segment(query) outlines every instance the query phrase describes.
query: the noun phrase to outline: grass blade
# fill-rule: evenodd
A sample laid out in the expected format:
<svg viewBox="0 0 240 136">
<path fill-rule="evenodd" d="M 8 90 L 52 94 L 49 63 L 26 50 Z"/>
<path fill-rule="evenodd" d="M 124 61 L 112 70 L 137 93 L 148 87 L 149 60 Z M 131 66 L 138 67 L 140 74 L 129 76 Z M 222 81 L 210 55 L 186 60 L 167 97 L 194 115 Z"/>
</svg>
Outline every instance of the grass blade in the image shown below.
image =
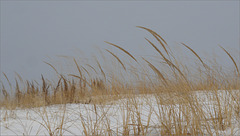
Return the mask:
<svg viewBox="0 0 240 136">
<path fill-rule="evenodd" d="M 110 51 L 106 49 L 106 51 L 110 53 L 113 57 L 115 57 L 122 66 L 126 72 L 126 69 L 124 65 L 120 59 L 114 54 Z"/>
<path fill-rule="evenodd" d="M 132 56 L 129 52 L 115 44 L 105 41 L 107 43 L 118 48 L 124 52 L 137 62 L 137 59 L 136 61 L 135 57 Z"/>
<path fill-rule="evenodd" d="M 240 77 L 240 75 L 238 67 L 235 61 L 229 52 L 224 49 L 221 45 L 218 46 L 224 50 L 224 51 L 230 58 L 234 64 L 238 74 L 238 77 Z"/>
</svg>

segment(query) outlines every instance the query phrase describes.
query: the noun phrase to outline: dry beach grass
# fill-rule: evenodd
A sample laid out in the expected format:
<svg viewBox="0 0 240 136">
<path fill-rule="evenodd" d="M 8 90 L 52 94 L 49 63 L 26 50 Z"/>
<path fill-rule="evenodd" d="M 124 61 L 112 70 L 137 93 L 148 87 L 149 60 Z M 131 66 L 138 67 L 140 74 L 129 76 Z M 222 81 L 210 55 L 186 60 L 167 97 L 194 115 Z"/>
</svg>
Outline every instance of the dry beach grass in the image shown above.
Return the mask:
<svg viewBox="0 0 240 136">
<path fill-rule="evenodd" d="M 109 55 L 116 65 L 117 68 L 108 69 L 96 59 L 96 66 L 90 64 L 82 65 L 75 58 L 72 60 L 78 73 L 74 74 L 70 73 L 66 75 L 59 73 L 56 67 L 49 63 L 45 62 L 48 65 L 57 73 L 58 81 L 49 81 L 42 76 L 42 82 L 38 83 L 31 81 L 24 81 L 19 74 L 14 85 L 9 81 L 7 75 L 3 73 L 4 76 L 9 85 L 9 90 L 5 89 L 7 85 L 2 84 L 0 105 L 1 109 L 1 134 L 40 135 L 235 135 L 240 134 L 240 101 L 240 75 L 236 59 L 224 48 L 220 46 L 221 49 L 232 62 L 232 66 L 225 72 L 219 64 L 207 62 L 203 59 L 188 45 L 181 43 L 193 56 L 192 57 L 197 59 L 193 68 L 179 60 L 165 40 L 158 34 L 152 30 L 144 27 L 138 27 L 150 33 L 155 39 L 157 43 L 155 43 L 146 38 L 149 47 L 152 47 L 159 55 L 158 63 L 151 61 L 151 59 L 145 57 L 137 58 L 128 51 L 117 45 L 109 42 L 107 44 L 119 50 L 130 59 L 131 63 L 129 63 L 110 50 L 106 49 L 106 55 Z"/>
</svg>

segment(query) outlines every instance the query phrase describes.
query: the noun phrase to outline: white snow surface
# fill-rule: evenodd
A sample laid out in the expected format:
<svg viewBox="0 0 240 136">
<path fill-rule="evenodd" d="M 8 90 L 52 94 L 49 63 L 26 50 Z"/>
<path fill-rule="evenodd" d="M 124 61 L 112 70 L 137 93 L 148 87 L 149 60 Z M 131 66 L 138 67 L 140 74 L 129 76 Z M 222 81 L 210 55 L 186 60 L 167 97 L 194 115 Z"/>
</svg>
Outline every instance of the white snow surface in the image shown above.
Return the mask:
<svg viewBox="0 0 240 136">
<path fill-rule="evenodd" d="M 161 129 L 164 129 L 163 125 L 161 121 L 163 113 L 167 113 L 171 112 L 170 109 L 175 109 L 175 113 L 181 119 L 181 123 L 185 124 L 187 123 L 182 112 L 178 112 L 184 108 L 181 104 L 168 105 L 160 103 L 158 98 L 162 96 L 147 95 L 140 95 L 132 99 L 126 98 L 118 100 L 114 104 L 112 103 L 102 105 L 84 104 L 77 104 L 55 105 L 44 107 L 25 109 L 8 110 L 1 108 L 0 129 L 0 135 L 76 135 L 84 135 L 87 133 L 90 135 L 105 135 L 109 133 L 116 135 L 123 135 L 124 126 L 129 126 L 130 129 L 129 134 L 134 134 L 134 127 L 136 131 L 140 127 L 144 127 L 144 134 L 149 135 L 161 135 Z M 188 96 L 190 97 L 198 99 L 199 105 L 204 106 L 201 108 L 206 114 L 206 120 L 214 121 L 213 118 L 217 118 L 215 112 L 214 105 L 219 103 L 208 100 L 215 95 L 215 93 L 202 91 L 196 91 L 195 93 Z M 212 126 L 210 127 L 214 135 L 240 135 L 240 121 L 239 116 L 233 116 L 231 123 L 232 127 L 228 127 L 223 130 L 217 130 Z M 217 94 L 222 98 L 220 105 L 225 105 L 234 98 L 234 95 L 229 95 L 227 91 L 223 91 L 219 90 Z M 171 98 L 165 98 L 165 102 Z M 137 125 L 141 121 L 142 126 Z M 229 116 L 226 112 L 226 118 Z M 208 135 L 207 130 L 206 131 L 206 135 Z M 240 90 L 236 90 L 237 93 Z"/>
</svg>

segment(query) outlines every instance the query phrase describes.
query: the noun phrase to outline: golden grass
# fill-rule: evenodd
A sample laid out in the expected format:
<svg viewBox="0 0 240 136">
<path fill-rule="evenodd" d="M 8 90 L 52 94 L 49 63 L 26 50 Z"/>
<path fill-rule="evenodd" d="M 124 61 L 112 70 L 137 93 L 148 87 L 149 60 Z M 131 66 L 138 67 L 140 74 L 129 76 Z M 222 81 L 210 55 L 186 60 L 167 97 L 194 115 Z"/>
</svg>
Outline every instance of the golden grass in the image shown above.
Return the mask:
<svg viewBox="0 0 240 136">
<path fill-rule="evenodd" d="M 147 42 L 160 54 L 160 59 L 165 61 L 157 65 L 143 57 L 140 61 L 123 48 L 115 44 L 109 42 L 105 42 L 119 49 L 132 58 L 138 65 L 126 64 L 127 60 L 122 60 L 107 48 L 106 51 L 118 61 L 122 65 L 117 69 L 110 69 L 113 71 L 107 71 L 106 66 L 101 64 L 96 58 L 97 68 L 89 64 L 79 66 L 79 62 L 75 59 L 72 59 L 77 69 L 78 74 L 72 74 L 64 75 L 58 72 L 57 68 L 51 64 L 46 62 L 57 74 L 58 78 L 57 82 L 51 82 L 42 76 L 42 82 L 38 83 L 31 81 L 24 81 L 18 73 L 14 87 L 4 72 L 3 74 L 8 83 L 10 90 L 6 90 L 5 86 L 2 82 L 1 94 L 0 107 L 8 109 L 23 108 L 28 108 L 71 103 L 92 104 L 94 107 L 92 111 L 96 115 L 97 121 L 93 122 L 91 119 L 86 121 L 82 113 L 79 114 L 84 135 L 116 135 L 114 134 L 128 135 L 132 134 L 137 135 L 148 135 L 151 129 L 157 129 L 159 134 L 164 135 L 219 135 L 218 130 L 224 131 L 229 128 L 232 129 L 231 134 L 233 134 L 233 125 L 231 121 L 235 119 L 240 124 L 240 115 L 239 70 L 236 62 L 233 57 L 227 50 L 220 46 L 230 58 L 234 65 L 234 69 L 228 72 L 220 70 L 213 65 L 207 65 L 195 51 L 190 47 L 183 43 L 182 44 L 196 56 L 202 65 L 197 65 L 193 70 L 181 62 L 177 60 L 166 41 L 160 35 L 148 28 L 137 26 L 151 33 L 163 48 L 164 53 L 152 42 L 146 38 Z M 123 106 L 122 111 L 122 126 L 113 131 L 110 124 L 110 120 L 107 116 L 108 112 L 103 107 L 107 105 L 113 105 L 119 100 L 124 99 L 129 100 L 125 103 L 121 103 Z M 41 111 L 43 115 L 39 115 L 43 118 L 45 124 L 41 124 L 46 128 L 50 135 L 58 134 L 63 135 L 63 127 L 66 109 L 62 109 L 64 110 L 61 121 L 57 127 L 56 131 L 51 129 L 51 124 L 47 117 L 46 111 Z M 149 107 L 150 112 L 146 115 L 147 119 L 146 123 L 142 120 L 143 116 L 141 109 L 145 106 Z M 151 127 L 151 123 L 153 114 L 157 116 L 158 124 Z M 149 95 L 153 96 L 157 104 L 156 110 L 148 98 Z M 206 109 L 207 105 L 203 103 L 205 99 L 213 105 L 213 109 Z M 146 103 L 142 104 L 137 100 L 141 95 Z M 105 128 L 99 128 L 98 124 L 104 124 Z M 233 74 L 235 68 L 237 72 L 237 78 Z M 202 68 L 206 69 L 208 74 L 204 74 Z M 95 77 L 90 77 L 92 71 L 94 71 Z M 18 85 L 23 84 L 24 88 Z M 217 90 L 226 90 L 222 92 Z M 120 71 L 123 67 L 124 71 Z M 131 80 L 127 79 L 131 76 Z M 11 91 L 15 93 L 10 94 Z M 98 73 L 99 69 L 101 74 Z"/>
</svg>

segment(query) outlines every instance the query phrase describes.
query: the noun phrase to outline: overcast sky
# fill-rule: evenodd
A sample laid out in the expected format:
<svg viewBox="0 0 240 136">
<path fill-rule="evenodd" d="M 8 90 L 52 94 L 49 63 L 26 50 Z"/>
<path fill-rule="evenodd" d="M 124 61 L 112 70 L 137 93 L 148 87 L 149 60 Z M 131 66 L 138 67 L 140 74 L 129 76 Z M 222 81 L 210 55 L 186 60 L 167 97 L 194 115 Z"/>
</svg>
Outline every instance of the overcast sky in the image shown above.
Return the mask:
<svg viewBox="0 0 240 136">
<path fill-rule="evenodd" d="M 151 37 L 147 32 L 135 27 L 138 26 L 144 26 L 152 29 L 165 38 L 172 47 L 177 46 L 177 43 L 183 42 L 191 47 L 203 57 L 207 53 L 216 53 L 221 58 L 227 58 L 219 48 L 218 43 L 235 54 L 239 53 L 239 1 L 232 1 L 226 2 L 220 1 L 196 1 L 192 2 L 186 1 L 182 1 L 178 2 L 174 1 L 145 2 L 141 1 L 137 2 L 123 2 L 117 1 L 113 2 L 105 1 L 98 2 L 94 1 L 90 2 L 83 1 L 65 1 L 31 1 L 1 1 L 1 72 L 5 72 L 12 80 L 16 71 L 27 79 L 33 79 L 40 78 L 41 73 L 46 76 L 51 75 L 52 69 L 42 61 L 48 61 L 58 55 L 76 56 L 79 54 L 89 57 L 95 54 L 96 47 L 103 48 L 109 48 L 104 41 L 115 43 L 128 50 L 135 55 L 152 55 L 154 51 L 149 45 L 149 48 L 144 48 L 147 44 L 144 37 Z M 223 64 L 230 64 L 228 58 L 222 61 Z"/>
</svg>

